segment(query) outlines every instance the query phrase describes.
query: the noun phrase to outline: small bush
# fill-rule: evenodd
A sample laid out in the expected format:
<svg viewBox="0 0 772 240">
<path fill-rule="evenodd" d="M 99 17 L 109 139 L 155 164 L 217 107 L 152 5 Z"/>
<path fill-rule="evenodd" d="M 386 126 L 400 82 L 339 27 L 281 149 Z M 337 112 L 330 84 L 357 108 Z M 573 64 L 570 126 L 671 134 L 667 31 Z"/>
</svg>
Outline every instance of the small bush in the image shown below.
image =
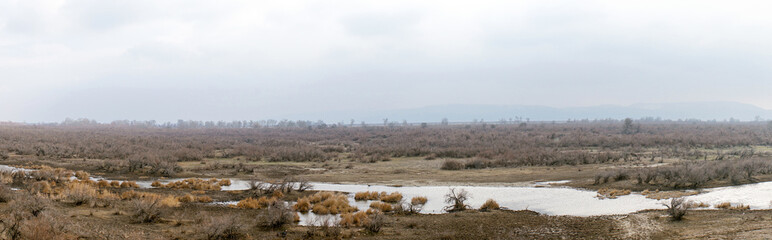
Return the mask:
<svg viewBox="0 0 772 240">
<path fill-rule="evenodd" d="M 465 168 L 464 164 L 457 160 L 447 160 L 442 164 L 441 169 L 444 170 L 461 170 Z"/>
<path fill-rule="evenodd" d="M 198 196 L 197 198 L 196 196 L 196 201 L 200 203 L 209 203 L 213 202 L 213 199 L 211 197 L 207 196 Z"/>
<path fill-rule="evenodd" d="M 69 184 L 68 184 L 66 188 L 63 193 L 64 198 L 76 205 L 88 204 L 93 202 L 97 197 L 97 193 L 96 189 L 90 185 L 82 183 L 74 182 Z"/>
<path fill-rule="evenodd" d="M 445 195 L 445 202 L 450 205 L 445 207 L 445 210 L 449 212 L 462 211 L 467 209 L 470 207 L 466 203 L 469 197 L 468 192 L 463 189 L 459 191 L 453 188 L 451 188 L 449 193 Z"/>
<path fill-rule="evenodd" d="M 237 208 L 248 209 L 257 209 L 259 206 L 259 204 L 257 200 L 253 198 L 249 197 L 238 202 L 236 205 Z"/>
<path fill-rule="evenodd" d="M 393 193 L 383 196 L 380 197 L 380 200 L 384 202 L 391 203 L 397 203 L 401 201 L 403 197 L 399 192 L 393 192 Z"/>
<path fill-rule="evenodd" d="M 13 196 L 13 192 L 9 187 L 4 184 L 0 184 L 0 203 L 9 202 L 12 200 Z"/>
<path fill-rule="evenodd" d="M 18 209 L 28 213 L 35 217 L 39 216 L 42 212 L 48 209 L 51 205 L 51 201 L 47 197 L 26 193 L 25 193 L 16 197 L 10 204 L 10 209 Z"/>
<path fill-rule="evenodd" d="M 286 207 L 284 203 L 279 202 L 279 203 L 272 204 L 258 216 L 258 226 L 266 228 L 277 228 L 290 223 L 294 222 L 294 213 L 290 209 Z"/>
<path fill-rule="evenodd" d="M 216 217 L 211 217 L 205 220 L 204 224 L 201 227 L 202 231 L 206 234 L 206 239 L 211 240 L 229 240 L 242 239 L 246 237 L 246 234 L 242 225 L 238 222 L 236 218 L 231 217 L 227 216 L 220 216 Z"/>
<path fill-rule="evenodd" d="M 376 200 L 379 200 L 380 198 L 380 194 L 377 192 L 370 192 L 367 191 L 363 192 L 359 192 L 355 193 L 355 197 L 354 197 L 356 201 Z"/>
<path fill-rule="evenodd" d="M 311 208 L 310 200 L 303 198 L 300 199 L 299 198 L 295 205 L 293 205 L 293 210 L 303 213 L 307 213 Z"/>
<path fill-rule="evenodd" d="M 220 186 L 230 186 L 231 184 L 231 180 L 229 179 L 223 179 L 218 182 L 219 187 Z"/>
<path fill-rule="evenodd" d="M 416 205 L 424 205 L 428 201 L 426 197 L 422 196 L 416 196 L 418 197 L 413 197 L 411 200 L 411 204 Z"/>
<path fill-rule="evenodd" d="M 168 197 L 161 198 L 159 201 L 158 205 L 162 207 L 179 207 L 181 203 L 181 201 L 177 200 L 179 199 L 172 196 L 166 196 Z"/>
<path fill-rule="evenodd" d="M 101 179 L 97 181 L 97 187 L 101 188 L 105 188 L 110 187 L 110 183 L 108 181 Z"/>
<path fill-rule="evenodd" d="M 53 193 L 53 190 L 50 183 L 46 181 L 39 181 L 32 183 L 28 188 L 32 193 L 36 193 L 49 194 Z"/>
<path fill-rule="evenodd" d="M 715 208 L 724 209 L 728 209 L 732 206 L 730 202 L 724 202 L 717 204 L 714 206 Z"/>
<path fill-rule="evenodd" d="M 384 215 L 380 213 L 376 213 L 369 217 L 369 221 L 363 224 L 364 229 L 372 233 L 376 233 L 380 232 L 382 228 L 385 224 L 386 220 Z"/>
<path fill-rule="evenodd" d="M 131 205 L 133 212 L 133 216 L 135 221 L 139 223 L 150 223 L 155 222 L 159 220 L 161 215 L 161 209 L 159 208 L 160 200 L 156 198 L 157 199 L 140 199 L 132 200 Z"/>
<path fill-rule="evenodd" d="M 631 194 L 631 191 L 629 190 L 612 189 L 606 188 L 602 188 L 597 191 L 597 197 L 601 199 L 606 199 L 604 198 L 612 199 L 616 199 L 617 197 Z"/>
<path fill-rule="evenodd" d="M 84 171 L 79 171 L 75 172 L 75 177 L 80 180 L 88 180 L 90 176 L 90 174 Z"/>
<path fill-rule="evenodd" d="M 427 202 L 427 198 L 422 196 L 416 196 L 418 197 L 413 197 L 410 202 L 408 211 L 411 213 L 418 213 L 421 211 L 423 207 L 426 203 Z"/>
<path fill-rule="evenodd" d="M 492 199 L 488 199 L 480 208 L 480 211 L 487 211 L 498 210 L 500 209 L 499 205 L 496 201 Z"/>
<path fill-rule="evenodd" d="M 156 188 L 165 186 L 159 181 L 155 181 L 151 183 L 151 187 L 155 187 Z"/>
<path fill-rule="evenodd" d="M 687 212 L 689 206 L 685 202 L 684 198 L 672 198 L 670 202 L 668 203 L 663 203 L 661 204 L 667 208 L 666 212 L 670 215 L 673 220 L 678 221 L 682 220 L 683 217 Z"/>
<path fill-rule="evenodd" d="M 393 211 L 393 207 L 391 204 L 382 202 L 373 202 L 370 204 L 370 208 L 372 208 L 378 210 L 382 212 L 389 212 Z"/>
<path fill-rule="evenodd" d="M 746 210 L 750 209 L 750 206 L 741 204 L 734 206 L 729 202 L 722 202 L 722 203 L 715 205 L 715 207 L 720 209 L 737 210 Z"/>
<path fill-rule="evenodd" d="M 364 225 L 370 222 L 369 217 L 367 213 L 363 211 L 358 211 L 360 212 L 352 213 L 347 213 L 341 214 L 340 226 L 345 227 L 363 226 Z"/>
<path fill-rule="evenodd" d="M 183 196 L 177 198 L 179 202 L 184 203 L 190 203 L 195 201 L 195 197 L 189 194 L 187 194 Z"/>
</svg>

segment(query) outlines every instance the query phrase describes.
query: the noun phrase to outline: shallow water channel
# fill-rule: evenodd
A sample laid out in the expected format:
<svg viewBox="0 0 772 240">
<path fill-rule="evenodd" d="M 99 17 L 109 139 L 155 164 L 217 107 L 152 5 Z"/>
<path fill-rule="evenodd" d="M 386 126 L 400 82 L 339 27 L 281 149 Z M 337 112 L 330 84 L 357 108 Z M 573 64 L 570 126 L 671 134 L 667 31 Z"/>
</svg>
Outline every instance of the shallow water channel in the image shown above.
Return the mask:
<svg viewBox="0 0 772 240">
<path fill-rule="evenodd" d="M 361 210 L 367 209 L 372 201 L 354 201 L 354 193 L 363 191 L 392 192 L 400 192 L 408 203 L 412 197 L 425 196 L 429 200 L 420 213 L 431 214 L 444 213 L 443 208 L 448 205 L 444 202 L 444 197 L 451 189 L 464 190 L 470 194 L 469 205 L 474 208 L 478 208 L 488 199 L 495 199 L 501 207 L 513 210 L 522 210 L 526 209 L 549 215 L 560 215 L 583 216 L 625 214 L 647 209 L 662 209 L 664 200 L 649 199 L 638 193 L 622 196 L 615 199 L 599 199 L 595 191 L 591 191 L 566 187 L 552 186 L 548 183 L 533 183 L 522 186 L 466 186 L 460 185 L 438 186 L 411 186 L 397 187 L 381 185 L 353 184 L 338 184 L 317 182 L 312 184 L 313 190 L 322 191 L 333 191 L 349 193 L 350 202 L 355 205 Z M 701 189 L 699 194 L 688 196 L 687 200 L 702 202 L 712 206 L 724 202 L 729 202 L 734 205 L 741 204 L 749 205 L 751 209 L 772 209 L 772 181 L 759 183 L 737 186 Z M 232 185 L 224 186 L 221 190 L 244 190 L 249 188 L 249 181 L 235 179 L 231 179 Z M 309 213 L 301 215 L 301 224 L 311 224 L 322 219 L 313 214 Z M 136 181 L 141 188 L 151 188 L 152 181 Z M 159 181 L 166 183 L 181 179 L 165 179 Z M 0 169 L 10 169 L 6 166 L 0 165 Z"/>
</svg>

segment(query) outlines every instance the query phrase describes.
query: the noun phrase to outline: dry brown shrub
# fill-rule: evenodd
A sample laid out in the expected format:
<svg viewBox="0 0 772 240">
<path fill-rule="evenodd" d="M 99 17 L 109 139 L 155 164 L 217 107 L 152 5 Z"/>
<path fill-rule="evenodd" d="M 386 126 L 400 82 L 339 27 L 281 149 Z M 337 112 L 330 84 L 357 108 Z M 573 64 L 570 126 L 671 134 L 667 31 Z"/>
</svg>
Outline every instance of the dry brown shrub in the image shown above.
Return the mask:
<svg viewBox="0 0 772 240">
<path fill-rule="evenodd" d="M 382 202 L 373 202 L 370 204 L 370 208 L 372 208 L 378 210 L 382 212 L 390 212 L 393 210 L 393 206 L 391 204 Z"/>
<path fill-rule="evenodd" d="M 38 240 L 58 240 L 77 239 L 77 236 L 66 232 L 63 224 L 61 224 L 62 219 L 57 219 L 49 214 L 43 214 L 43 215 L 26 220 L 21 223 L 20 227 L 21 239 Z"/>
<path fill-rule="evenodd" d="M 88 180 L 90 176 L 90 174 L 84 171 L 79 171 L 75 172 L 75 177 L 80 180 Z"/>
<path fill-rule="evenodd" d="M 364 211 L 358 211 L 360 212 L 352 213 L 347 213 L 341 214 L 340 226 L 345 227 L 355 227 L 362 226 L 368 223 L 369 223 L 369 218 L 368 214 Z"/>
<path fill-rule="evenodd" d="M 143 192 L 139 192 L 132 190 L 124 192 L 120 195 L 122 200 L 143 199 L 160 199 L 161 197 L 160 195 L 153 193 Z"/>
<path fill-rule="evenodd" d="M 17 195 L 14 199 L 9 205 L 10 209 L 14 209 L 21 210 L 30 214 L 35 217 L 39 215 L 44 211 L 50 208 L 52 202 L 47 197 L 40 195 L 28 193 L 22 193 L 24 194 Z"/>
<path fill-rule="evenodd" d="M 110 182 L 111 187 L 118 188 L 120 188 L 120 182 L 118 181 L 114 181 L 116 180 Z"/>
<path fill-rule="evenodd" d="M 729 209 L 732 210 L 749 210 L 750 208 L 750 206 L 748 205 L 738 204 L 740 205 L 730 207 Z"/>
<path fill-rule="evenodd" d="M 480 208 L 480 211 L 487 211 L 498 210 L 500 209 L 499 205 L 496 201 L 492 199 L 488 199 Z"/>
<path fill-rule="evenodd" d="M 598 192 L 597 197 L 601 199 L 607 199 L 605 198 L 611 199 L 615 199 L 620 196 L 627 195 L 631 194 L 631 191 L 629 190 L 611 189 L 607 188 L 602 188 L 597 191 Z"/>
<path fill-rule="evenodd" d="M 373 191 L 373 192 L 366 191 L 364 192 L 359 192 L 355 193 L 355 200 L 357 201 L 376 200 L 380 200 L 381 194 L 377 192 Z"/>
<path fill-rule="evenodd" d="M 309 198 L 308 198 L 311 203 L 318 203 L 333 197 L 336 195 L 332 192 L 318 192 L 313 195 L 309 196 Z"/>
<path fill-rule="evenodd" d="M 461 162 L 457 160 L 447 160 L 445 161 L 444 161 L 441 167 L 442 170 L 460 170 L 464 169 L 464 164 Z"/>
<path fill-rule="evenodd" d="M 181 201 L 180 201 L 176 198 L 172 196 L 167 196 L 162 198 L 161 198 L 158 203 L 158 206 L 165 207 L 178 207 L 181 205 Z"/>
<path fill-rule="evenodd" d="M 724 202 L 717 204 L 714 206 L 715 208 L 724 209 L 728 209 L 732 206 L 730 202 Z"/>
<path fill-rule="evenodd" d="M 205 233 L 205 239 L 212 240 L 219 240 L 244 239 L 249 235 L 245 233 L 244 226 L 238 222 L 237 218 L 232 217 L 228 216 L 219 216 L 215 217 L 211 217 L 206 219 L 201 227 L 201 231 Z"/>
<path fill-rule="evenodd" d="M 68 184 L 64 191 L 62 195 L 66 200 L 74 204 L 79 205 L 93 203 L 98 196 L 97 189 L 90 185 L 78 182 L 73 182 Z"/>
<path fill-rule="evenodd" d="M 274 191 L 271 195 L 273 196 L 271 197 L 277 198 L 281 198 L 285 195 L 280 191 Z"/>
<path fill-rule="evenodd" d="M 165 186 L 159 181 L 154 181 L 151 183 L 151 187 L 155 187 L 156 188 Z"/>
<path fill-rule="evenodd" d="M 205 191 L 201 190 L 195 190 L 197 191 L 192 191 L 191 194 L 197 194 L 195 195 L 205 194 Z"/>
<path fill-rule="evenodd" d="M 314 204 L 312 211 L 318 214 L 336 214 L 354 212 L 358 210 L 355 206 L 350 206 L 347 196 L 342 194 L 336 194 L 329 198 L 328 198 L 321 202 Z"/>
<path fill-rule="evenodd" d="M 389 203 L 397 203 L 401 201 L 403 197 L 401 193 L 397 192 L 393 192 L 393 193 L 386 195 L 382 195 L 380 198 L 381 201 Z"/>
<path fill-rule="evenodd" d="M 260 207 L 258 200 L 257 200 L 253 198 L 249 197 L 238 202 L 236 205 L 237 208 L 248 209 L 256 209 Z"/>
<path fill-rule="evenodd" d="M 385 224 L 386 220 L 384 215 L 381 213 L 376 213 L 369 216 L 367 221 L 362 224 L 365 230 L 372 233 L 376 233 L 380 232 L 380 231 Z"/>
<path fill-rule="evenodd" d="M 308 212 L 311 208 L 311 205 L 309 200 L 305 198 L 300 198 L 293 206 L 293 210 L 296 211 L 304 213 Z"/>
<path fill-rule="evenodd" d="M 230 186 L 231 184 L 231 180 L 229 179 L 223 179 L 218 182 L 218 185 L 223 186 Z"/>
<path fill-rule="evenodd" d="M 195 197 L 189 194 L 187 194 L 185 195 L 177 198 L 177 199 L 179 202 L 186 203 L 194 202 L 195 201 Z"/>
<path fill-rule="evenodd" d="M 12 189 L 4 184 L 0 184 L 0 203 L 10 202 L 13 198 L 14 194 Z"/>
<path fill-rule="evenodd" d="M 156 198 L 157 199 L 138 199 L 132 200 L 131 205 L 133 212 L 133 216 L 135 221 L 139 223 L 151 223 L 160 220 L 161 214 L 161 210 L 159 207 L 161 200 Z"/>
<path fill-rule="evenodd" d="M 50 183 L 46 181 L 38 181 L 33 183 L 32 183 L 29 188 L 30 191 L 34 193 L 52 194 L 53 190 Z"/>
<path fill-rule="evenodd" d="M 213 202 L 213 199 L 211 197 L 207 196 L 198 196 L 197 198 L 196 196 L 196 201 L 200 203 L 209 203 Z"/>
<path fill-rule="evenodd" d="M 110 187 L 110 183 L 108 181 L 101 179 L 97 181 L 97 187 L 101 188 L 105 188 Z"/>
<path fill-rule="evenodd" d="M 413 197 L 411 200 L 411 204 L 416 205 L 422 205 L 426 203 L 428 201 L 426 197 L 422 196 L 416 196 L 418 197 Z"/>
</svg>

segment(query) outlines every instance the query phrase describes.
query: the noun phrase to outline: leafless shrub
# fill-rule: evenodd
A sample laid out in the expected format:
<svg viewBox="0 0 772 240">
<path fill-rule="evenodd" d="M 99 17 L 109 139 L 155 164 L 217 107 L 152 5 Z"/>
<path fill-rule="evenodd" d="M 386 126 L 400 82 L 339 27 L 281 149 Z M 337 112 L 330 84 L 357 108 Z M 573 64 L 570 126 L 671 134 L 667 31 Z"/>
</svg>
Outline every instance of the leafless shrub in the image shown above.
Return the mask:
<svg viewBox="0 0 772 240">
<path fill-rule="evenodd" d="M 96 188 L 90 185 L 85 183 L 75 182 L 68 184 L 63 193 L 64 198 L 76 205 L 79 205 L 93 203 L 97 197 L 97 193 Z"/>
<path fill-rule="evenodd" d="M 162 212 L 159 206 L 160 199 L 156 198 L 152 198 L 148 199 L 135 199 L 131 201 L 131 206 L 133 213 L 134 220 L 139 223 L 150 223 L 155 222 L 159 220 Z"/>
<path fill-rule="evenodd" d="M 372 233 L 376 233 L 380 232 L 386 221 L 385 216 L 381 213 L 375 213 L 368 218 L 371 218 L 367 222 L 363 224 L 364 229 Z"/>
<path fill-rule="evenodd" d="M 245 237 L 244 227 L 240 224 L 236 218 L 229 216 L 218 216 L 216 217 L 211 217 L 207 218 L 201 227 L 201 231 L 205 233 L 206 239 L 213 240 L 230 240 L 241 239 Z"/>
<path fill-rule="evenodd" d="M 257 221 L 259 227 L 268 228 L 278 228 L 290 223 L 294 222 L 294 214 L 292 210 L 286 206 L 285 202 L 277 202 L 272 204 L 258 215 Z"/>
<path fill-rule="evenodd" d="M 13 199 L 13 196 L 14 194 L 10 187 L 7 186 L 7 185 L 0 183 L 0 203 L 9 202 Z"/>
<path fill-rule="evenodd" d="M 441 168 L 443 170 L 459 170 L 464 169 L 464 164 L 457 160 L 445 160 L 442 165 Z"/>
<path fill-rule="evenodd" d="M 667 208 L 667 210 L 666 211 L 671 218 L 676 221 L 680 221 L 687 212 L 689 205 L 690 204 L 686 204 L 685 199 L 681 197 L 679 198 L 672 198 L 670 202 L 668 203 L 663 203 L 661 204 Z"/>
<path fill-rule="evenodd" d="M 314 238 L 318 236 L 323 237 L 327 239 L 340 239 L 342 232 L 342 228 L 340 224 L 332 218 L 326 217 L 320 217 L 315 220 L 315 226 L 311 226 L 306 233 L 306 238 Z"/>
<path fill-rule="evenodd" d="M 445 195 L 445 203 L 450 204 L 450 205 L 445 207 L 444 210 L 449 212 L 464 211 L 470 207 L 466 203 L 469 197 L 469 193 L 463 189 L 457 192 L 455 188 L 451 188 L 449 193 Z"/>
<path fill-rule="evenodd" d="M 696 161 L 672 164 L 665 166 L 642 168 L 624 171 L 622 170 L 616 170 L 596 175 L 595 180 L 596 184 L 606 183 L 610 179 L 615 181 L 627 179 L 627 176 L 633 176 L 637 183 L 663 187 L 680 188 L 695 188 L 703 186 L 710 181 L 723 180 L 728 180 L 734 185 L 756 182 L 755 175 L 772 173 L 772 162 L 761 159 L 734 159 L 736 160 L 706 161 Z"/>
<path fill-rule="evenodd" d="M 53 216 L 49 213 L 45 213 L 37 217 L 31 218 L 23 222 L 20 227 L 21 237 L 23 239 L 35 239 L 58 240 L 73 239 L 76 237 L 71 234 L 66 233 L 64 229 L 63 219 L 59 219 Z"/>
<path fill-rule="evenodd" d="M 308 180 L 302 179 L 298 181 L 297 187 L 297 191 L 299 192 L 303 192 L 307 190 L 309 190 L 313 188 L 313 186 Z"/>
<path fill-rule="evenodd" d="M 52 205 L 50 201 L 47 197 L 28 193 L 24 193 L 16 196 L 11 203 L 11 207 L 14 209 L 20 209 L 27 213 L 31 214 L 34 218 L 38 216 Z"/>
</svg>

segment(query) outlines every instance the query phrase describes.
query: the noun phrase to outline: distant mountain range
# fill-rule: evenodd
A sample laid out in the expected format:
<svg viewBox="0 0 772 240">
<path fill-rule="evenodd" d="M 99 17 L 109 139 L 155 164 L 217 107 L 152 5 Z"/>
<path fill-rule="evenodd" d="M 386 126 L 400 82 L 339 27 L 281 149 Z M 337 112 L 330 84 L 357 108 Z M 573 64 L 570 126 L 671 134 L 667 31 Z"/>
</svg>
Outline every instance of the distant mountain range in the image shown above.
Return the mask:
<svg viewBox="0 0 772 240">
<path fill-rule="evenodd" d="M 561 121 L 583 119 L 595 120 L 593 119 L 656 118 L 673 120 L 684 119 L 714 120 L 721 121 L 733 119 L 743 121 L 772 120 L 772 110 L 764 109 L 753 105 L 733 102 L 696 102 L 692 103 L 643 103 L 626 106 L 608 105 L 584 107 L 574 107 L 560 108 L 541 106 L 513 105 L 446 105 L 432 106 L 410 109 L 379 111 L 344 111 L 286 116 L 284 119 L 307 120 L 322 120 L 326 122 L 341 122 L 349 123 L 352 118 L 357 123 L 363 121 L 370 123 L 382 123 L 384 118 L 392 122 L 400 122 L 405 121 L 413 123 L 422 122 L 439 122 L 445 117 L 451 122 L 470 122 L 476 120 L 483 120 L 487 122 L 495 122 L 502 119 L 509 120 L 510 118 L 534 121 Z"/>
</svg>

